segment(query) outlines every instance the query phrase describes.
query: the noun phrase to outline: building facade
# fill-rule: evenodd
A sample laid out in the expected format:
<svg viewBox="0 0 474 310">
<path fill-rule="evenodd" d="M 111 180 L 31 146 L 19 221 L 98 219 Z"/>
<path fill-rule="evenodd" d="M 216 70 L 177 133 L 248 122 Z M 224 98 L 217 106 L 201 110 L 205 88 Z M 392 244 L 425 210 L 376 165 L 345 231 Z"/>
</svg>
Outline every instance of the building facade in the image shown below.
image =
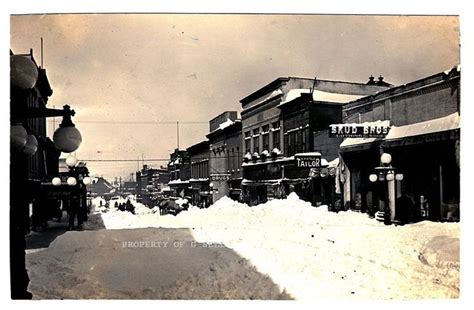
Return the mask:
<svg viewBox="0 0 474 310">
<path fill-rule="evenodd" d="M 280 198 L 294 191 L 302 198 L 315 204 L 326 203 L 334 199 L 334 181 L 327 177 L 335 168 L 328 163 L 337 157 L 338 144 L 325 137 L 330 123 L 342 121 L 342 105 L 349 101 L 387 89 L 386 86 L 367 84 L 292 77 L 279 78 L 241 100 L 242 106 L 242 122 L 244 158 L 243 171 L 243 191 L 247 203 L 254 204 L 264 202 L 269 198 Z"/>
<path fill-rule="evenodd" d="M 156 198 L 165 186 L 166 188 L 170 180 L 170 173 L 167 168 L 162 167 L 160 168 L 152 168 L 147 165 L 143 165 L 142 169 L 136 173 L 136 192 L 138 201 L 142 202 L 149 206 L 153 206 Z"/>
<path fill-rule="evenodd" d="M 214 202 L 224 196 L 228 196 L 234 199 L 238 200 L 240 196 L 241 170 L 242 156 L 242 124 L 236 111 L 227 111 L 210 120 L 210 131 L 207 135 L 210 150 L 209 155 L 209 167 L 210 189 L 212 193 L 212 201 Z"/>
<path fill-rule="evenodd" d="M 340 181 L 343 182 L 343 194 L 346 207 L 373 214 L 378 211 L 389 210 L 392 221 L 411 222 L 423 219 L 438 220 L 459 220 L 459 204 L 460 168 L 459 159 L 460 137 L 460 68 L 456 67 L 451 70 L 443 72 L 348 103 L 343 109 L 343 121 L 348 124 L 363 123 L 376 126 L 384 122 L 391 127 L 387 134 L 380 138 L 347 138 L 342 142 L 340 151 L 342 160 Z M 371 177 L 374 182 L 369 181 L 369 176 L 376 173 L 373 168 L 380 166 L 380 156 L 385 153 L 390 154 L 392 160 L 390 164 L 400 177 L 388 181 L 382 177 Z"/>
<path fill-rule="evenodd" d="M 210 206 L 212 193 L 210 192 L 209 169 L 209 140 L 204 140 L 187 148 L 191 163 L 191 177 L 189 180 L 189 185 L 191 200 L 191 204 L 203 208 Z"/>
<path fill-rule="evenodd" d="M 170 174 L 170 180 L 168 183 L 171 193 L 175 197 L 190 197 L 189 186 L 189 180 L 191 176 L 191 161 L 188 152 L 185 150 L 174 149 L 176 150 L 170 154 L 170 160 L 168 164 L 168 170 Z"/>
</svg>

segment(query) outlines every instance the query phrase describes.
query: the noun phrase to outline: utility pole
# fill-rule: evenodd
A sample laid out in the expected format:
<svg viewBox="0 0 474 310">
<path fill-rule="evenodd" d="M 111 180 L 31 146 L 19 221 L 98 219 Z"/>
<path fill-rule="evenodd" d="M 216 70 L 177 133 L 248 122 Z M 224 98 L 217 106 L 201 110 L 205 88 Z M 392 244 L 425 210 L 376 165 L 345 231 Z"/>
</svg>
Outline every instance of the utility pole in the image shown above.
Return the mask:
<svg viewBox="0 0 474 310">
<path fill-rule="evenodd" d="M 41 68 L 44 68 L 43 63 L 43 39 L 41 36 Z"/>
<path fill-rule="evenodd" d="M 176 122 L 177 130 L 177 147 L 179 151 L 179 121 Z"/>
</svg>

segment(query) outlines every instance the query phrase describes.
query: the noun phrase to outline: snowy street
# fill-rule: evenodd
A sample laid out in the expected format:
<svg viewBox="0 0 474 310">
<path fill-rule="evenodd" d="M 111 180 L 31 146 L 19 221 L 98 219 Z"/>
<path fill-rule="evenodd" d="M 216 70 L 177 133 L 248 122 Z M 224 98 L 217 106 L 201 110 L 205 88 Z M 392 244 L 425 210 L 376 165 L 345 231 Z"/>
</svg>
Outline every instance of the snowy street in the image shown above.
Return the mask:
<svg viewBox="0 0 474 310">
<path fill-rule="evenodd" d="M 286 200 L 275 200 L 253 207 L 223 198 L 207 209 L 192 208 L 176 216 L 168 215 L 160 216 L 156 209 L 150 209 L 134 201 L 135 215 L 128 212 L 95 207 L 93 213 L 102 219 L 106 229 L 66 233 L 60 236 L 46 249 L 27 254 L 27 266 L 31 280 L 29 290 L 38 298 L 122 298 L 173 299 L 342 299 L 404 299 L 459 298 L 459 223 L 438 223 L 425 221 L 405 226 L 386 226 L 364 214 L 349 211 L 336 213 L 313 207 L 292 193 Z M 100 205 L 97 198 L 93 205 Z"/>
</svg>

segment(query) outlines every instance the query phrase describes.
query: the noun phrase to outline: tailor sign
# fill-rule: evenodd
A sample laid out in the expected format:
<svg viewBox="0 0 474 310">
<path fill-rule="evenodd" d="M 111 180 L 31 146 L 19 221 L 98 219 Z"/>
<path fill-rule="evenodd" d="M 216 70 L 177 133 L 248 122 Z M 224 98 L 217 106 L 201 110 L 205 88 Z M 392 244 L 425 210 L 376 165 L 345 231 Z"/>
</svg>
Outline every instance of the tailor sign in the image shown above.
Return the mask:
<svg viewBox="0 0 474 310">
<path fill-rule="evenodd" d="M 345 138 L 384 138 L 389 132 L 391 126 L 384 124 L 331 124 L 329 130 L 329 138 L 338 138 L 340 137 Z"/>
<path fill-rule="evenodd" d="M 295 155 L 295 158 L 297 163 L 297 167 L 306 168 L 317 168 L 321 167 L 321 156 L 309 155 Z"/>
</svg>

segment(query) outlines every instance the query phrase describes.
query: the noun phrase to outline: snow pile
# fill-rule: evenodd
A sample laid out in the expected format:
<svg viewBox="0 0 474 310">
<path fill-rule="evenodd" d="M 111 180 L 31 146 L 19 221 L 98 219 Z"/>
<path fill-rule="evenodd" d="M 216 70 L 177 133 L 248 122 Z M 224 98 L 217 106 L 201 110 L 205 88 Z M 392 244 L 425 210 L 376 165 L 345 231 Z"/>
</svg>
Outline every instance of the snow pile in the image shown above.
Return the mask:
<svg viewBox="0 0 474 310">
<path fill-rule="evenodd" d="M 223 130 L 224 129 L 234 124 L 234 121 L 233 121 L 228 118 L 226 118 L 228 119 L 224 122 L 220 124 L 219 125 L 219 129 Z"/>
<path fill-rule="evenodd" d="M 180 206 L 181 206 L 188 203 L 188 200 L 187 199 L 179 198 L 174 202 L 177 204 Z"/>
<path fill-rule="evenodd" d="M 152 227 L 189 228 L 196 241 L 222 243 L 250 261 L 260 272 L 270 275 L 272 280 L 296 299 L 344 298 L 369 299 L 401 299 L 454 298 L 459 296 L 459 262 L 456 258 L 459 254 L 459 247 L 456 243 L 459 239 L 459 223 L 436 223 L 427 221 L 405 226 L 387 226 L 358 212 L 328 212 L 326 207 L 315 208 L 309 203 L 299 199 L 293 192 L 285 199 L 275 199 L 254 207 L 234 201 L 225 196 L 207 209 L 192 208 L 175 216 L 153 213 L 132 215 L 114 211 L 102 214 L 105 226 L 109 229 Z"/>
<path fill-rule="evenodd" d="M 110 200 L 111 204 L 107 204 L 105 200 L 99 197 L 92 199 L 92 207 L 91 212 L 94 214 L 100 214 L 106 228 L 110 229 L 131 228 L 138 228 L 149 227 L 154 224 L 153 216 L 155 213 L 159 214 L 159 208 L 155 207 L 151 209 L 141 203 L 137 202 L 134 196 L 131 195 L 126 198 L 121 197 Z M 128 199 L 134 207 L 135 215 L 127 211 L 121 211 L 117 209 L 118 203 L 126 203 Z M 99 205 L 102 201 L 102 206 Z M 117 205 L 114 203 L 117 202 Z"/>
</svg>

